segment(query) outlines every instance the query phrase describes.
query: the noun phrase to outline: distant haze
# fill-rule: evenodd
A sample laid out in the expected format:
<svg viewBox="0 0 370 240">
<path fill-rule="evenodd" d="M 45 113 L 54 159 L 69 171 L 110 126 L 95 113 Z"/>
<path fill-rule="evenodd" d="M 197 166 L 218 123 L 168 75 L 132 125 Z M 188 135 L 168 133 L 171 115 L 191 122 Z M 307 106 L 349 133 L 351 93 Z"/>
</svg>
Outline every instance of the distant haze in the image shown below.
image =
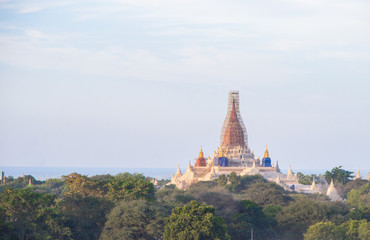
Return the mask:
<svg viewBox="0 0 370 240">
<path fill-rule="evenodd" d="M 176 168 L 178 163 L 183 168 L 196 157 L 202 144 L 205 156 L 212 155 L 219 144 L 220 131 L 226 114 L 228 90 L 240 90 L 240 111 L 249 135 L 249 144 L 257 156 L 262 156 L 267 144 L 273 164 L 278 160 L 280 168 L 307 169 L 328 169 L 341 165 L 346 169 L 369 169 L 370 115 L 370 1 L 349 1 L 200 1 L 72 1 L 0 0 L 0 166 L 12 166 L 154 168 Z"/>
</svg>

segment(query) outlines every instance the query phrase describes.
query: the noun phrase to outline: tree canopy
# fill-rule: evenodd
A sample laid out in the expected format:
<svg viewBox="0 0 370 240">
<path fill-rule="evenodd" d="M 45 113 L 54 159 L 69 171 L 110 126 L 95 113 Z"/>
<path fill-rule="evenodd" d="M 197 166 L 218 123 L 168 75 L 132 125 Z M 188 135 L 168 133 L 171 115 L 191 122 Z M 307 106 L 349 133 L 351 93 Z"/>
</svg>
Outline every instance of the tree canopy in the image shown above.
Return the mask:
<svg viewBox="0 0 370 240">
<path fill-rule="evenodd" d="M 100 240 L 107 240 L 121 239 L 132 240 L 139 239 L 152 240 L 157 239 L 163 235 L 163 226 L 164 214 L 161 210 L 159 205 L 154 203 L 143 200 L 134 200 L 132 201 L 122 201 L 114 208 L 112 210 L 108 216 Z"/>
<path fill-rule="evenodd" d="M 325 178 L 328 183 L 330 183 L 331 179 L 333 179 L 334 183 L 338 183 L 345 184 L 349 182 L 353 177 L 353 172 L 342 169 L 342 166 L 341 166 L 333 168 L 331 171 L 326 171 L 325 174 Z"/>
<path fill-rule="evenodd" d="M 227 233 L 227 228 L 224 222 L 223 218 L 215 215 L 215 209 L 211 206 L 200 204 L 196 201 L 192 201 L 183 207 L 178 207 L 173 209 L 171 215 L 167 218 L 165 220 L 164 234 L 163 237 L 166 240 L 195 240 L 218 239 L 231 239 Z"/>
</svg>

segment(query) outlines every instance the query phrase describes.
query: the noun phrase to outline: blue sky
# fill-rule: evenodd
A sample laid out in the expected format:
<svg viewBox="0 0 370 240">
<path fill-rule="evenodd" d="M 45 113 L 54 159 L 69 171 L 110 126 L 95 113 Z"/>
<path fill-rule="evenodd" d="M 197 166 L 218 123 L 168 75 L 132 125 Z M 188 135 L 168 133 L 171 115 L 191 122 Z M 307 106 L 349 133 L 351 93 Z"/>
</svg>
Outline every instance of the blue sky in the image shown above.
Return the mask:
<svg viewBox="0 0 370 240">
<path fill-rule="evenodd" d="M 328 169 L 341 165 L 349 169 L 369 169 L 368 145 L 370 141 L 370 1 L 301 1 L 297 0 L 273 1 L 140 1 L 120 1 L 116 0 L 96 1 L 32 1 L 0 1 L 0 166 L 78 166 L 101 167 L 176 167 L 179 162 L 183 166 L 196 157 L 201 144 L 207 157 L 217 148 L 222 124 L 226 114 L 228 90 L 239 90 L 241 113 L 249 135 L 249 144 L 257 155 L 262 155 L 267 143 L 272 160 L 285 169 L 291 164 L 294 169 Z"/>
</svg>

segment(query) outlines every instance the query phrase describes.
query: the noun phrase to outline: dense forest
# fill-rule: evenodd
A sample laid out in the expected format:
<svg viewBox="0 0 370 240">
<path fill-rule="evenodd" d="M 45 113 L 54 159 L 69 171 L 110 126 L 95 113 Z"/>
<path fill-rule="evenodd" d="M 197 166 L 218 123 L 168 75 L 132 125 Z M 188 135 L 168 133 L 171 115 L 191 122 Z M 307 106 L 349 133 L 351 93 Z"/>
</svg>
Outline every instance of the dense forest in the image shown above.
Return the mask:
<svg viewBox="0 0 370 240">
<path fill-rule="evenodd" d="M 123 173 L 114 176 L 108 175 L 100 175 L 89 177 L 74 173 L 59 179 L 49 179 L 41 182 L 28 175 L 17 178 L 7 177 L 5 182 L 0 187 L 0 239 L 99 239 L 103 240 L 118 239 L 234 239 L 258 239 L 297 240 L 301 239 L 310 240 L 316 239 L 325 240 L 370 240 L 370 182 L 360 179 L 352 180 L 351 172 L 343 170 L 339 167 L 326 172 L 325 177 L 334 179 L 338 192 L 346 202 L 332 202 L 324 195 L 307 195 L 286 191 L 275 183 L 266 181 L 261 175 L 239 177 L 234 172 L 227 176 L 223 175 L 211 182 L 202 182 L 192 185 L 190 189 L 185 191 L 177 189 L 172 185 L 167 185 L 168 180 L 159 181 L 155 187 L 151 178 L 138 174 Z M 300 173 L 301 181 L 312 181 L 312 177 Z"/>
</svg>

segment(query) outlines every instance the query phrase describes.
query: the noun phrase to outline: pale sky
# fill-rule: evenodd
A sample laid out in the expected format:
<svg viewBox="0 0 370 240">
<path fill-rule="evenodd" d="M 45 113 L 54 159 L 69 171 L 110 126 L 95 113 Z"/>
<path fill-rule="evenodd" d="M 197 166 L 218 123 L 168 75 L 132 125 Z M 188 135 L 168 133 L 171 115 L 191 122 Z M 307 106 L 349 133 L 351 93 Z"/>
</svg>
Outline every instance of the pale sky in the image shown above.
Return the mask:
<svg viewBox="0 0 370 240">
<path fill-rule="evenodd" d="M 257 155 L 262 156 L 267 143 L 273 163 L 278 160 L 281 168 L 306 169 L 329 169 L 341 165 L 348 169 L 369 169 L 370 119 L 370 2 L 366 0 L 338 0 L 214 1 L 138 0 L 72 1 L 0 0 L 0 166 L 20 166 L 159 167 L 176 168 L 178 162 L 183 167 L 197 156 L 201 144 L 207 157 L 218 147 L 221 128 L 226 115 L 228 91 L 240 90 L 240 111 L 248 132 L 250 145 Z"/>
</svg>

